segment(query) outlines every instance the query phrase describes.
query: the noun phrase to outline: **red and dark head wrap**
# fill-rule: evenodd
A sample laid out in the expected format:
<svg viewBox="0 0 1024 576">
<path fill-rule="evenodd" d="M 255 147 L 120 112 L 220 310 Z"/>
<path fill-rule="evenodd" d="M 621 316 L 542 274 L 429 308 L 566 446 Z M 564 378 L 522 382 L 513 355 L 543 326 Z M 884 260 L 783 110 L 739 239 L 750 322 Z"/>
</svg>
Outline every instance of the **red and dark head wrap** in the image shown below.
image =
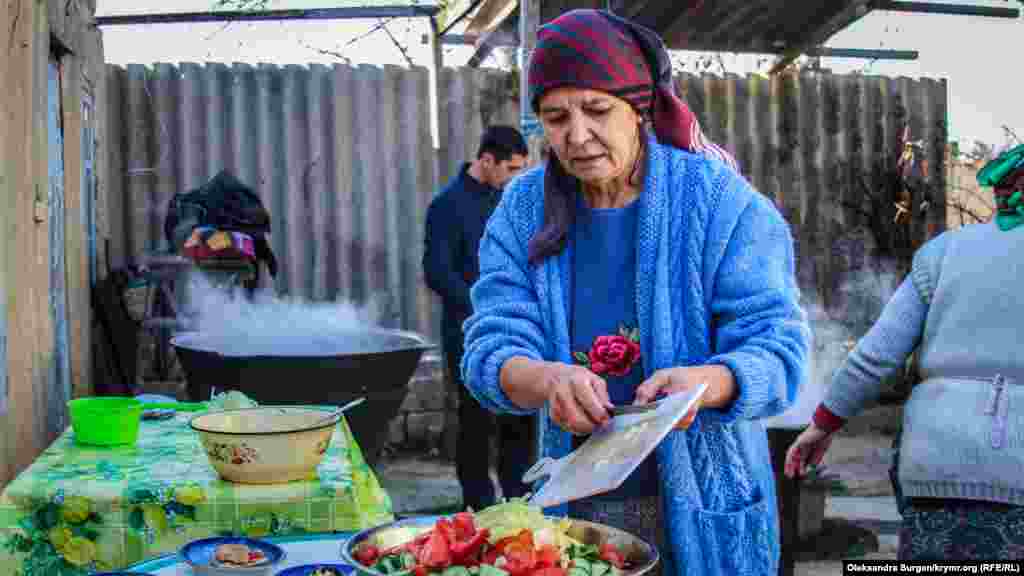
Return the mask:
<svg viewBox="0 0 1024 576">
<path fill-rule="evenodd" d="M 568 86 L 597 90 L 616 96 L 630 103 L 637 112 L 651 123 L 655 136 L 660 143 L 717 158 L 738 171 L 737 164 L 730 154 L 705 138 L 695 115 L 675 93 L 670 58 L 663 42 L 656 32 L 603 10 L 577 9 L 566 13 L 539 28 L 536 47 L 529 62 L 528 87 L 532 107 L 536 113 L 542 95 L 552 89 Z M 548 165 L 545 181 L 545 225 L 530 242 L 529 256 L 532 263 L 561 251 L 574 216 L 574 193 L 579 184 L 552 159 Z"/>
<path fill-rule="evenodd" d="M 539 29 L 536 48 L 530 59 L 528 74 L 528 88 L 532 106 L 536 112 L 541 95 L 554 88 L 568 86 L 603 91 L 628 101 L 638 113 L 650 120 L 659 142 L 693 152 L 703 152 L 716 157 L 736 168 L 735 160 L 724 150 L 704 138 L 698 121 L 693 113 L 674 91 L 671 62 L 664 43 L 654 31 L 602 10 L 578 9 L 564 14 Z"/>
</svg>

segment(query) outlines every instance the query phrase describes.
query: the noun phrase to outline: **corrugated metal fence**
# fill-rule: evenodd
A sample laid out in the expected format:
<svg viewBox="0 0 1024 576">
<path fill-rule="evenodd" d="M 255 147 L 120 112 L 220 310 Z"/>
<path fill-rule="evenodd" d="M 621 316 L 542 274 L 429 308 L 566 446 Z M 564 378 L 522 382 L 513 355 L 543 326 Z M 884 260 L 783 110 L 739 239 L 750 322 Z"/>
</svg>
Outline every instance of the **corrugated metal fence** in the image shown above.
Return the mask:
<svg viewBox="0 0 1024 576">
<path fill-rule="evenodd" d="M 519 119 L 514 75 L 476 70 L 447 70 L 442 76 L 446 95 L 439 128 L 447 137 L 448 157 L 438 158 L 431 141 L 428 72 L 423 69 L 353 66 L 160 65 L 108 67 L 110 147 L 108 195 L 112 266 L 120 266 L 164 245 L 162 226 L 167 203 L 174 193 L 198 186 L 225 167 L 254 188 L 272 214 L 273 247 L 282 263 L 276 288 L 305 298 L 363 300 L 380 293 L 390 302 L 391 324 L 436 337 L 436 303 L 422 281 L 420 262 L 425 210 L 438 184 L 440 167 L 450 174 L 475 153 L 481 131 L 489 123 L 514 123 Z M 842 204 L 858 200 L 849 180 L 883 158 L 896 158 L 902 128 L 909 123 L 912 139 L 925 140 L 924 156 L 932 165 L 932 179 L 941 179 L 945 139 L 946 91 L 944 82 L 819 74 L 773 78 L 681 76 L 678 84 L 713 139 L 735 151 L 744 171 L 760 191 L 775 198 L 798 233 L 802 254 L 825 253 L 854 223 Z M 910 223 L 916 237 L 923 237 L 945 218 L 942 201 Z M 807 276 L 828 274 L 831 265 L 815 260 L 801 271 L 805 280 L 823 287 L 821 279 Z"/>
<path fill-rule="evenodd" d="M 946 80 L 806 73 L 800 75 L 729 77 L 682 75 L 677 80 L 678 89 L 699 117 L 708 135 L 734 152 L 745 174 L 759 191 L 775 199 L 797 236 L 801 287 L 817 291 L 817 302 L 832 309 L 843 304 L 829 301 L 843 282 L 850 281 L 850 260 L 881 259 L 887 268 L 900 268 L 899 254 L 871 251 L 897 235 L 904 247 L 913 247 L 945 227 L 946 209 L 945 163 L 947 99 Z M 909 187 L 907 218 L 900 219 L 891 179 L 904 135 L 917 147 L 916 156 L 927 177 Z M 844 254 L 853 242 L 859 255 Z M 872 319 L 879 310 L 861 311 Z"/>
</svg>

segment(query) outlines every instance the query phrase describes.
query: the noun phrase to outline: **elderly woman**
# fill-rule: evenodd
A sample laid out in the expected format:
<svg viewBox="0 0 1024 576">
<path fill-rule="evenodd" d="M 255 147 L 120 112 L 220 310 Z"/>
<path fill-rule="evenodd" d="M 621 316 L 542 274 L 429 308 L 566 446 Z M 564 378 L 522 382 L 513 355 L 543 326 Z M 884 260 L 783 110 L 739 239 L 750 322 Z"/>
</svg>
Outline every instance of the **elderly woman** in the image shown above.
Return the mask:
<svg viewBox="0 0 1024 576">
<path fill-rule="evenodd" d="M 529 94 L 553 153 L 547 162 L 509 184 L 480 245 L 481 274 L 471 293 L 475 313 L 465 322 L 464 380 L 481 403 L 496 413 L 540 414 L 540 453 L 556 458 L 566 454 L 586 435 L 607 422 L 611 405 L 648 402 L 660 394 L 671 394 L 709 383 L 700 403 L 619 490 L 548 511 L 615 525 L 660 543 L 666 574 L 763 575 L 776 572 L 779 550 L 773 474 L 761 419 L 782 412 L 792 403 L 803 375 L 809 335 L 795 282 L 793 245 L 788 226 L 771 201 L 755 192 L 726 161 L 728 156 L 704 140 L 694 116 L 672 92 L 668 54 L 655 33 L 603 11 L 577 9 L 542 26 L 529 66 Z"/>
<path fill-rule="evenodd" d="M 994 222 L 972 225 L 937 236 L 920 248 L 914 256 L 911 272 L 888 302 L 881 315 L 833 377 L 832 383 L 810 426 L 794 442 L 787 454 L 786 473 L 791 476 L 805 473 L 808 464 L 819 465 L 837 430 L 880 398 L 882 382 L 904 366 L 910 354 L 918 349 L 921 382 L 915 386 L 904 409 L 903 426 L 893 476 L 903 520 L 898 553 L 901 560 L 1024 559 L 1024 392 L 1024 356 L 1018 348 L 1022 335 L 1019 312 L 1024 306 L 1024 295 L 1018 287 L 1024 271 L 1024 151 L 1023 145 L 994 160 L 977 174 L 980 185 L 994 187 L 998 212 Z"/>
</svg>

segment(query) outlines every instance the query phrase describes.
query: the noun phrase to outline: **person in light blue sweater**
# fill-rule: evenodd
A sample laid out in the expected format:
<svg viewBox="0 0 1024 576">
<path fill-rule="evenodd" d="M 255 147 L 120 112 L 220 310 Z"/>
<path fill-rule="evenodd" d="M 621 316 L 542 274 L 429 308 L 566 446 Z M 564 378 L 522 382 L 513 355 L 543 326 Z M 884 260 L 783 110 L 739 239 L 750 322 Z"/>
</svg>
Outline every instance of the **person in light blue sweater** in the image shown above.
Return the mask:
<svg viewBox="0 0 1024 576">
<path fill-rule="evenodd" d="M 788 476 L 804 475 L 808 466 L 820 464 L 837 430 L 879 399 L 883 381 L 902 367 L 917 348 L 922 382 L 914 387 L 904 410 L 903 427 L 892 474 L 902 517 L 898 556 L 906 560 L 1024 560 L 1024 398 L 1024 355 L 1018 349 L 1022 334 L 1019 315 L 1024 305 L 1020 283 L 1024 276 L 1024 149 L 1023 145 L 992 161 L 978 173 L 979 183 L 994 188 L 998 210 L 994 222 L 972 225 L 937 236 L 917 250 L 910 272 L 874 324 L 833 377 L 830 388 L 807 429 L 794 441 L 787 454 L 786 471 Z"/>
<path fill-rule="evenodd" d="M 529 67 L 529 94 L 553 153 L 547 162 L 510 182 L 487 226 L 480 248 L 480 274 L 471 291 L 474 313 L 465 323 L 464 383 L 483 406 L 497 413 L 538 414 L 540 455 L 559 458 L 608 419 L 609 406 L 642 402 L 709 383 L 701 401 L 620 489 L 545 512 L 601 522 L 634 532 L 659 545 L 666 575 L 768 575 L 778 571 L 779 539 L 774 480 L 762 419 L 782 413 L 793 403 L 805 372 L 810 334 L 795 279 L 793 241 L 788 225 L 770 200 L 752 189 L 724 151 L 705 140 L 692 113 L 672 92 L 670 63 L 662 42 L 653 32 L 604 11 L 576 9 L 542 26 Z"/>
</svg>

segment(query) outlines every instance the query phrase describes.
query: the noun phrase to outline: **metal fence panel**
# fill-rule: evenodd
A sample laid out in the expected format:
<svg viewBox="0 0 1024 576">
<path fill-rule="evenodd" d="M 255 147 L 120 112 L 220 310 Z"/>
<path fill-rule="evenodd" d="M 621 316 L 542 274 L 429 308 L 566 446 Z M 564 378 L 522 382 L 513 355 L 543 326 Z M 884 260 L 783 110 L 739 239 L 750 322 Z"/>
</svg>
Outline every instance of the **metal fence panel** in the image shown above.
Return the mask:
<svg viewBox="0 0 1024 576">
<path fill-rule="evenodd" d="M 516 75 L 473 69 L 445 70 L 441 76 L 446 98 L 441 104 L 440 128 L 448 137 L 448 158 L 437 158 L 431 140 L 428 72 L 421 68 L 322 66 L 183 65 L 109 67 L 107 99 L 111 145 L 108 149 L 112 265 L 125 265 L 143 253 L 164 247 L 162 225 L 168 200 L 174 193 L 194 188 L 225 167 L 256 190 L 272 214 L 272 245 L 282 264 L 275 288 L 306 299 L 382 300 L 388 324 L 438 338 L 437 298 L 424 285 L 421 267 L 423 220 L 432 196 L 442 185 L 435 170 L 451 175 L 474 156 L 483 127 L 495 123 L 516 124 L 519 117 Z M 786 75 L 771 78 L 682 74 L 676 83 L 711 137 L 734 152 L 746 176 L 758 190 L 774 199 L 793 227 L 799 245 L 801 284 L 826 294 L 838 280 L 834 246 L 862 223 L 850 205 L 861 200 L 857 180 L 874 165 L 897 158 L 901 131 L 908 125 L 913 140 L 923 140 L 933 187 L 944 194 L 946 82 L 823 74 Z M 945 226 L 944 195 L 909 223 L 913 237 L 923 239 Z"/>
</svg>

